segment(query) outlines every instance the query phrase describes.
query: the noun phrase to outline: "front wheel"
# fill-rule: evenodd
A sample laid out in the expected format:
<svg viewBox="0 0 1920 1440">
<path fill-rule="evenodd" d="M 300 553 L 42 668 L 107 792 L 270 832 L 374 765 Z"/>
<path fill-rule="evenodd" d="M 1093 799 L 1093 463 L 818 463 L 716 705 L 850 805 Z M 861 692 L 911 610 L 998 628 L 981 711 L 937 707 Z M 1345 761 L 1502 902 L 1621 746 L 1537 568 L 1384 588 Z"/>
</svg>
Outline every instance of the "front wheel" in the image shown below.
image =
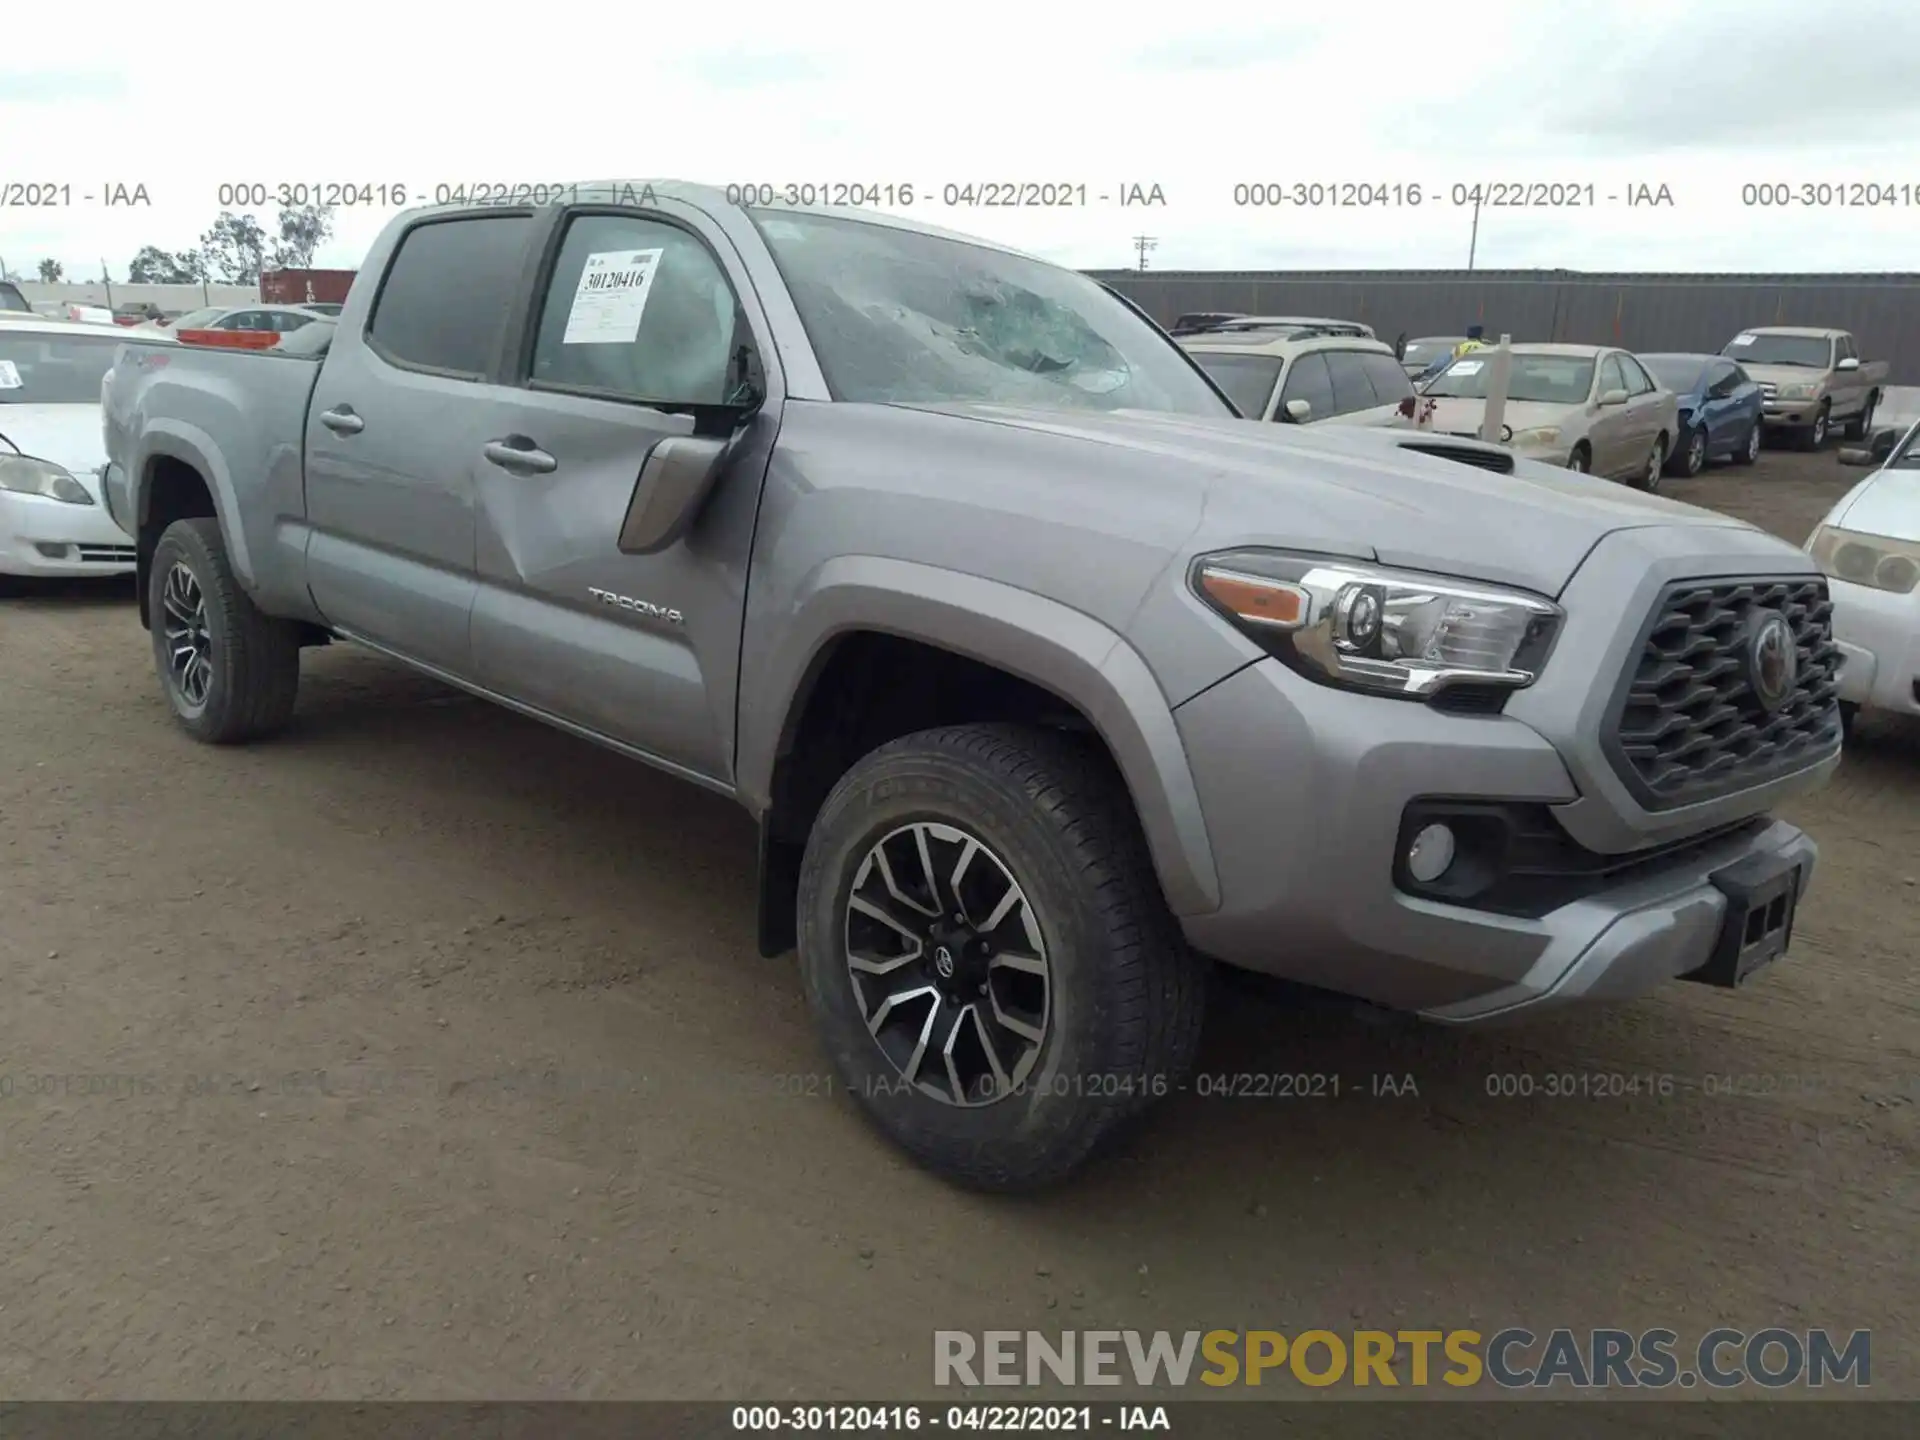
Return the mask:
<svg viewBox="0 0 1920 1440">
<path fill-rule="evenodd" d="M 1635 483 L 1635 487 L 1652 494 L 1658 490 L 1666 459 L 1666 438 L 1664 432 L 1656 439 Z"/>
<path fill-rule="evenodd" d="M 1816 451 L 1822 448 L 1827 441 L 1830 423 L 1830 409 L 1824 401 L 1817 411 L 1812 425 L 1804 433 L 1805 437 L 1804 448 L 1811 451 Z"/>
<path fill-rule="evenodd" d="M 1757 419 L 1751 427 L 1742 446 L 1735 451 L 1734 460 L 1737 465 L 1750 466 L 1756 464 L 1762 447 L 1762 425 Z"/>
<path fill-rule="evenodd" d="M 1701 425 L 1694 428 L 1683 446 L 1676 451 L 1674 468 L 1677 473 L 1687 478 L 1697 477 L 1706 469 L 1708 458 L 1708 439 L 1705 427 Z"/>
<path fill-rule="evenodd" d="M 1577 473 L 1589 473 L 1591 468 L 1591 454 L 1583 442 L 1574 447 L 1569 456 L 1566 468 Z"/>
<path fill-rule="evenodd" d="M 266 737 L 284 726 L 293 710 L 297 693 L 300 657 L 298 634 L 292 625 L 263 614 L 237 585 L 216 519 L 196 518 L 173 522 L 162 535 L 155 549 L 149 579 L 149 612 L 156 665 L 169 706 L 179 724 L 196 739 L 208 744 L 235 744 Z"/>
<path fill-rule="evenodd" d="M 798 896 L 799 952 L 808 1001 L 838 1075 L 879 1130 L 927 1167 L 959 1183 L 990 1190 L 1031 1190 L 1065 1179 L 1155 1101 L 1183 1085 L 1198 1045 L 1206 975 L 1165 904 L 1123 784 L 1104 758 L 1049 732 L 1002 725 L 966 725 L 920 732 L 883 746 L 853 766 L 831 792 L 808 838 Z"/>
<path fill-rule="evenodd" d="M 1844 428 L 1844 438 L 1856 441 L 1866 438 L 1870 432 L 1874 411 L 1877 405 L 1877 395 L 1869 394 L 1859 415 L 1850 420 Z"/>
</svg>

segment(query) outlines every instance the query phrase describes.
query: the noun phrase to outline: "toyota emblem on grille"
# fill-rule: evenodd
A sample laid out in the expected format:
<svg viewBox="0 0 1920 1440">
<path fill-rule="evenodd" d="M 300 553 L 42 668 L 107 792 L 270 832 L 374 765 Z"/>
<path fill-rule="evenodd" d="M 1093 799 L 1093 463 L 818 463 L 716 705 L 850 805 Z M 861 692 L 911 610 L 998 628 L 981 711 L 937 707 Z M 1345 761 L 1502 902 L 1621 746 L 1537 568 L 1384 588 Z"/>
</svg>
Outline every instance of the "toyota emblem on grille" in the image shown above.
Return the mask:
<svg viewBox="0 0 1920 1440">
<path fill-rule="evenodd" d="M 1785 618 L 1776 612 L 1765 616 L 1752 632 L 1747 655 L 1749 685 L 1762 708 L 1769 712 L 1777 711 L 1793 692 L 1798 676 L 1798 656 L 1795 638 Z"/>
</svg>

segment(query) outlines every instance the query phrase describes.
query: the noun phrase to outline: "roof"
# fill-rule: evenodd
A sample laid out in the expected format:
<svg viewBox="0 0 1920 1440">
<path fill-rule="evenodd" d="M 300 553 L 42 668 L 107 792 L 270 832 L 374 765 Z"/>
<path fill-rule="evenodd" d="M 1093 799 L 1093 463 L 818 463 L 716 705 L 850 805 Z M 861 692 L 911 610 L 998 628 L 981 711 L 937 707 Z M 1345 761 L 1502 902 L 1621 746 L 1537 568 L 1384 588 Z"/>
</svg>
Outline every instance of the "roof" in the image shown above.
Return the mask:
<svg viewBox="0 0 1920 1440">
<path fill-rule="evenodd" d="M 1752 327 L 1742 330 L 1742 334 L 1769 335 L 1792 337 L 1828 339 L 1851 333 L 1837 328 L 1819 327 L 1773 326 L 1769 327 Z"/>
<path fill-rule="evenodd" d="M 1642 361 L 1655 360 L 1689 361 L 1704 365 L 1719 361 L 1731 361 L 1732 357 L 1706 353 L 1684 352 L 1633 352 L 1636 358 Z"/>
<path fill-rule="evenodd" d="M 1514 354 L 1520 354 L 1585 359 L 1592 359 L 1604 354 L 1622 348 L 1617 346 L 1543 342 L 1515 344 L 1510 347 Z M 1495 346 L 1487 346 L 1487 350 L 1493 350 Z"/>
<path fill-rule="evenodd" d="M 710 212 L 729 208 L 767 212 L 780 211 L 860 222 L 964 243 L 1026 259 L 1058 269 L 1068 268 L 1003 243 L 866 208 L 816 205 L 791 205 L 779 202 L 750 208 L 728 199 L 725 187 L 665 178 L 602 178 L 544 185 L 535 188 L 548 194 L 548 205 L 595 202 L 620 204 L 649 190 L 662 198 L 679 201 Z M 521 208 L 518 203 L 494 202 L 453 202 L 413 207 L 407 215 L 469 212 L 478 208 Z"/>
<path fill-rule="evenodd" d="M 1393 347 L 1375 339 L 1351 335 L 1330 335 L 1316 332 L 1304 334 L 1282 331 L 1228 331 L 1177 337 L 1177 343 L 1190 353 L 1205 354 L 1243 354 L 1289 356 L 1332 349 L 1382 354 L 1394 358 Z"/>
</svg>

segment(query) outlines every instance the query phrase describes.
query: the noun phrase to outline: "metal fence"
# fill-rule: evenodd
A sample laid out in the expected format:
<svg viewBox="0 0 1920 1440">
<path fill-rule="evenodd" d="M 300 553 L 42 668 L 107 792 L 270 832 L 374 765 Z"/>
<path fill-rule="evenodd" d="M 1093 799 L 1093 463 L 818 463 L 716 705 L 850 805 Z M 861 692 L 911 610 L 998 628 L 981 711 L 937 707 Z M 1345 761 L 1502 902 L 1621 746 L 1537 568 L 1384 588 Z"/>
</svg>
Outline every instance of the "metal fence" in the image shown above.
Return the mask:
<svg viewBox="0 0 1920 1440">
<path fill-rule="evenodd" d="M 1515 340 L 1615 344 L 1646 352 L 1716 352 L 1740 329 L 1763 325 L 1810 325 L 1853 331 L 1865 359 L 1889 362 L 1889 384 L 1920 384 L 1920 274 L 1758 275 L 1602 274 L 1564 271 L 1200 272 L 1093 271 L 1166 325 L 1181 313 L 1208 310 L 1339 317 L 1368 323 L 1387 342 L 1399 335 L 1458 335 L 1471 323 L 1483 324 L 1490 339 L 1509 332 Z"/>
</svg>

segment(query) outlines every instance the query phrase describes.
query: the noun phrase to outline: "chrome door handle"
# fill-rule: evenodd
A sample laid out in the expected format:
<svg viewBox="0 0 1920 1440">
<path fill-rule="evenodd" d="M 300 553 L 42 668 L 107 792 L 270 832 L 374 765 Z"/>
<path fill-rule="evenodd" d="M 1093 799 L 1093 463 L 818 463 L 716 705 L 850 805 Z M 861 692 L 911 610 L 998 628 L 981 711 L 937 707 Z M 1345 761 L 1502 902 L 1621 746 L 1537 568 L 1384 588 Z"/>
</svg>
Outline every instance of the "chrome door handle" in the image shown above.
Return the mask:
<svg viewBox="0 0 1920 1440">
<path fill-rule="evenodd" d="M 366 422 L 348 406 L 342 406 L 323 412 L 320 416 L 321 423 L 337 434 L 357 434 L 364 430 Z"/>
<path fill-rule="evenodd" d="M 557 469 L 558 462 L 556 458 L 538 447 L 525 436 L 510 436 L 505 438 L 488 442 L 483 446 L 483 454 L 490 463 L 512 472 L 546 474 Z"/>
</svg>

